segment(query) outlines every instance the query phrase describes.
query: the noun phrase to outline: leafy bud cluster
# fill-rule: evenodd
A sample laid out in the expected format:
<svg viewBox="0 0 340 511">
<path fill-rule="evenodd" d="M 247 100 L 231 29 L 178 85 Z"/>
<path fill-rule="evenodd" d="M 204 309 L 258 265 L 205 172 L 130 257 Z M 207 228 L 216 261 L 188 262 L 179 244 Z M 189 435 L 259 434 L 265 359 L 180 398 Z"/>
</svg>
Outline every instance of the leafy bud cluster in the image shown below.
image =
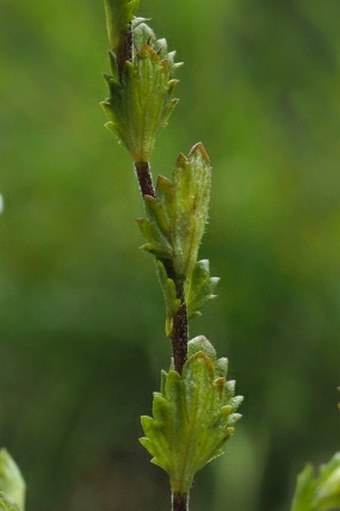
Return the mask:
<svg viewBox="0 0 340 511">
<path fill-rule="evenodd" d="M 151 253 L 156 257 L 158 273 L 165 299 L 166 311 L 166 334 L 170 336 L 172 329 L 172 318 L 176 313 L 180 304 L 177 297 L 175 281 L 179 278 L 184 282 L 188 319 L 200 315 L 205 304 L 215 297 L 214 291 L 219 279 L 215 277 L 210 277 L 208 260 L 197 261 L 198 251 L 208 218 L 208 211 L 210 198 L 211 168 L 209 158 L 202 144 L 198 143 L 192 149 L 187 157 L 182 154 L 178 157 L 174 168 L 172 181 L 162 176 L 158 177 L 155 197 L 145 196 L 145 202 L 147 218 L 138 219 L 137 222 L 146 242 L 141 248 L 145 251 Z"/>
<path fill-rule="evenodd" d="M 175 62 L 175 51 L 168 52 L 166 39 L 157 39 L 153 31 L 147 24 L 145 19 L 133 17 L 137 4 L 135 0 L 118 2 L 119 10 L 115 11 L 117 1 L 106 1 L 106 7 L 109 38 L 111 48 L 110 53 L 111 74 L 104 75 L 111 95 L 101 104 L 109 120 L 106 127 L 115 134 L 118 140 L 128 151 L 135 162 L 146 162 L 150 161 L 154 146 L 156 136 L 160 129 L 166 125 L 169 118 L 178 101 L 174 96 L 174 90 L 178 82 L 174 77 L 175 71 L 181 64 Z"/>
</svg>

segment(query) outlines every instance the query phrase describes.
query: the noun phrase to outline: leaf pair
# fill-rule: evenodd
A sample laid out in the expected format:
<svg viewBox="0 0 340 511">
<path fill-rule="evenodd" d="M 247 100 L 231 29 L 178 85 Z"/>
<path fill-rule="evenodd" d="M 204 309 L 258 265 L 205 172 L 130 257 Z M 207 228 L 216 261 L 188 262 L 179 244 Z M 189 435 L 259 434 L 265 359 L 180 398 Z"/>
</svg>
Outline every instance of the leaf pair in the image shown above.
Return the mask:
<svg viewBox="0 0 340 511">
<path fill-rule="evenodd" d="M 214 296 L 214 290 L 219 279 L 215 277 L 210 277 L 208 260 L 197 261 L 198 252 L 207 221 L 210 196 L 211 172 L 210 162 L 203 145 L 199 143 L 194 146 L 187 157 L 182 154 L 178 157 L 174 168 L 172 181 L 162 176 L 158 177 L 155 197 L 149 196 L 144 197 L 147 218 L 138 219 L 137 222 L 146 242 L 141 248 L 155 256 L 157 260 L 157 269 L 165 300 L 166 310 L 166 334 L 170 335 L 172 328 L 172 318 L 177 311 L 180 303 L 177 296 L 175 281 L 179 279 L 185 283 L 184 287 L 188 318 L 192 318 L 201 314 L 201 310 Z"/>
<path fill-rule="evenodd" d="M 120 63 L 120 57 L 114 50 L 110 52 L 111 75 L 104 75 L 110 94 L 109 98 L 102 102 L 102 106 L 109 120 L 106 127 L 115 134 L 119 141 L 128 151 L 135 162 L 148 162 L 151 158 L 154 147 L 156 136 L 160 129 L 166 125 L 169 118 L 179 99 L 172 97 L 178 81 L 172 77 L 179 64 L 175 62 L 175 52 L 168 52 L 166 40 L 162 39 L 157 40 L 151 28 L 141 18 L 134 18 L 131 24 L 131 38 L 125 44 L 132 46 L 127 53 L 131 56 Z"/>
<path fill-rule="evenodd" d="M 215 350 L 208 340 L 202 335 L 189 342 L 188 349 L 189 356 L 181 375 L 171 367 L 168 373 L 162 372 L 161 391 L 154 393 L 153 406 L 153 417 L 143 416 L 141 420 L 145 436 L 140 441 L 153 457 L 151 461 L 165 470 L 169 475 L 171 487 L 173 492 L 185 494 L 189 492 L 195 473 L 209 462 L 223 453 L 222 448 L 225 443 L 234 433 L 234 426 L 241 416 L 236 411 L 243 398 L 239 396 L 234 397 L 235 387 L 235 381 L 227 381 L 227 370 L 228 364 L 225 358 L 217 359 Z"/>
<path fill-rule="evenodd" d="M 211 165 L 203 144 L 198 143 L 192 149 L 187 157 L 181 153 L 178 157 L 174 168 L 172 182 L 163 176 L 159 176 L 156 185 L 156 197 L 145 196 L 145 205 L 148 219 L 139 219 L 138 224 L 147 242 L 142 249 L 155 255 L 157 259 L 162 260 L 166 259 L 171 261 L 175 275 L 186 278 L 191 276 L 197 260 L 198 251 L 207 221 L 210 196 L 211 172 Z"/>
</svg>

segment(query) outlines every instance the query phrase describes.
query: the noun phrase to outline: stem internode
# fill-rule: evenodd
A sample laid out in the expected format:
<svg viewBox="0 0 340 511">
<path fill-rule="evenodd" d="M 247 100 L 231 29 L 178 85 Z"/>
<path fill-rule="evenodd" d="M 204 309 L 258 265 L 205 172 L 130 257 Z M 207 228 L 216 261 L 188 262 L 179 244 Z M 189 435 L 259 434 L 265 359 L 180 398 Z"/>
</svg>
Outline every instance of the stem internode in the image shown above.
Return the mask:
<svg viewBox="0 0 340 511">
<path fill-rule="evenodd" d="M 171 498 L 171 511 L 189 511 L 189 494 L 182 494 L 173 492 Z"/>
</svg>

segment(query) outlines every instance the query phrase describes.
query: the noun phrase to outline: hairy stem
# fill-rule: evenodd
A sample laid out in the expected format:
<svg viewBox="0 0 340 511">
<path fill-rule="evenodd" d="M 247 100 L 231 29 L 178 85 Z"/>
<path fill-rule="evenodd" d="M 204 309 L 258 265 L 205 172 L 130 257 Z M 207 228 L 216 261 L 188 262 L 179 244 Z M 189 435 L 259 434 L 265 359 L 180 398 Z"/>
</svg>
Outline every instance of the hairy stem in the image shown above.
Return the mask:
<svg viewBox="0 0 340 511">
<path fill-rule="evenodd" d="M 117 60 L 118 72 L 121 79 L 124 66 L 126 61 L 132 61 L 132 54 L 133 40 L 131 26 L 131 22 L 129 26 L 121 38 L 120 44 L 117 50 Z"/>
<path fill-rule="evenodd" d="M 154 197 L 156 196 L 155 190 L 153 184 L 150 163 L 148 162 L 135 162 L 134 166 L 140 189 L 142 196 L 148 195 Z"/>
<path fill-rule="evenodd" d="M 173 329 L 171 337 L 175 370 L 181 374 L 183 366 L 186 361 L 187 357 L 188 329 L 187 309 L 186 305 L 184 287 L 184 280 L 182 279 L 175 280 L 177 298 L 180 299 L 180 307 L 173 319 Z"/>
<path fill-rule="evenodd" d="M 189 494 L 186 494 L 172 493 L 171 502 L 171 511 L 189 511 Z"/>
</svg>

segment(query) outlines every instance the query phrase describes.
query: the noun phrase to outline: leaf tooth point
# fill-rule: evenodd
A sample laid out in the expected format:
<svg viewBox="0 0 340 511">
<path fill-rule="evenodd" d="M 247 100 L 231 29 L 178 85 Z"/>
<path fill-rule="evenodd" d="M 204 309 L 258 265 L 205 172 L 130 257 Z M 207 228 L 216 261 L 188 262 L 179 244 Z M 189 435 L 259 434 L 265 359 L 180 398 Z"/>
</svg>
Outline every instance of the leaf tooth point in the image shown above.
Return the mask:
<svg viewBox="0 0 340 511">
<path fill-rule="evenodd" d="M 229 421 L 230 425 L 233 425 L 237 423 L 235 422 L 237 422 L 242 418 L 242 414 L 236 413 L 234 413 L 230 416 Z"/>
<path fill-rule="evenodd" d="M 234 410 L 237 410 L 241 404 L 244 400 L 244 396 L 239 395 L 234 397 L 231 400 L 232 405 Z"/>
<path fill-rule="evenodd" d="M 216 362 L 215 368 L 217 375 L 226 378 L 228 371 L 228 367 L 229 363 L 227 358 L 225 357 L 220 357 Z"/>
<path fill-rule="evenodd" d="M 198 353 L 203 353 L 211 359 L 216 359 L 216 351 L 212 344 L 208 341 L 205 336 L 201 335 L 200 335 L 190 340 L 188 344 L 188 348 L 189 356 L 192 356 Z"/>
<path fill-rule="evenodd" d="M 201 268 L 207 272 L 209 272 L 210 264 L 210 263 L 209 259 L 203 259 L 198 262 Z"/>
<path fill-rule="evenodd" d="M 147 243 L 142 245 L 138 248 L 143 252 L 154 253 L 154 248 L 153 244 L 149 243 Z"/>
<path fill-rule="evenodd" d="M 169 80 L 168 84 L 169 88 L 171 91 L 174 90 L 175 86 L 181 81 L 179 79 L 171 78 L 173 79 Z"/>
<path fill-rule="evenodd" d="M 182 67 L 184 64 L 184 62 L 178 62 L 174 64 L 174 68 L 176 69 Z"/>
<path fill-rule="evenodd" d="M 168 59 L 170 60 L 174 60 L 176 55 L 176 50 L 171 50 L 173 51 L 168 52 Z"/>
<path fill-rule="evenodd" d="M 140 24 L 147 22 L 150 22 L 152 18 L 136 17 L 134 17 L 132 21 L 132 27 L 133 29 L 137 28 Z"/>
<path fill-rule="evenodd" d="M 187 157 L 182 153 L 180 153 L 177 158 L 176 163 L 177 166 L 183 168 L 187 167 L 188 163 L 189 163 Z"/>
<path fill-rule="evenodd" d="M 143 197 L 146 202 L 152 203 L 154 204 L 157 200 L 154 196 L 146 194 Z"/>
<path fill-rule="evenodd" d="M 226 416 L 227 416 L 231 414 L 232 414 L 233 410 L 233 409 L 232 405 L 228 404 L 228 405 L 223 406 L 221 409 L 222 414 Z"/>
<path fill-rule="evenodd" d="M 110 121 L 106 123 L 105 122 L 104 127 L 112 133 L 117 136 L 117 133 L 115 124 L 112 122 Z"/>
<path fill-rule="evenodd" d="M 103 73 L 103 77 L 109 86 L 111 83 L 111 82 L 113 79 L 112 75 L 111 75 L 108 73 Z"/>
<path fill-rule="evenodd" d="M 203 144 L 204 143 L 198 142 L 192 148 L 189 154 L 189 157 L 194 158 L 192 157 L 200 156 L 204 163 L 210 167 L 211 166 L 209 157 Z"/>
<path fill-rule="evenodd" d="M 229 392 L 234 393 L 235 391 L 236 385 L 236 381 L 234 380 L 229 380 L 227 383 L 227 387 Z"/>
<path fill-rule="evenodd" d="M 180 99 L 178 98 L 173 98 L 170 102 L 170 103 L 172 106 L 172 108 L 176 108 L 175 107 L 180 101 Z"/>
<path fill-rule="evenodd" d="M 173 186 L 171 181 L 166 177 L 161 175 L 159 175 L 157 179 L 157 181 L 156 186 L 160 188 L 167 187 L 165 188 L 169 188 Z"/>
<path fill-rule="evenodd" d="M 110 99 L 106 99 L 106 100 L 100 102 L 100 106 L 105 110 L 107 108 L 111 108 L 111 104 L 109 100 Z"/>
</svg>

